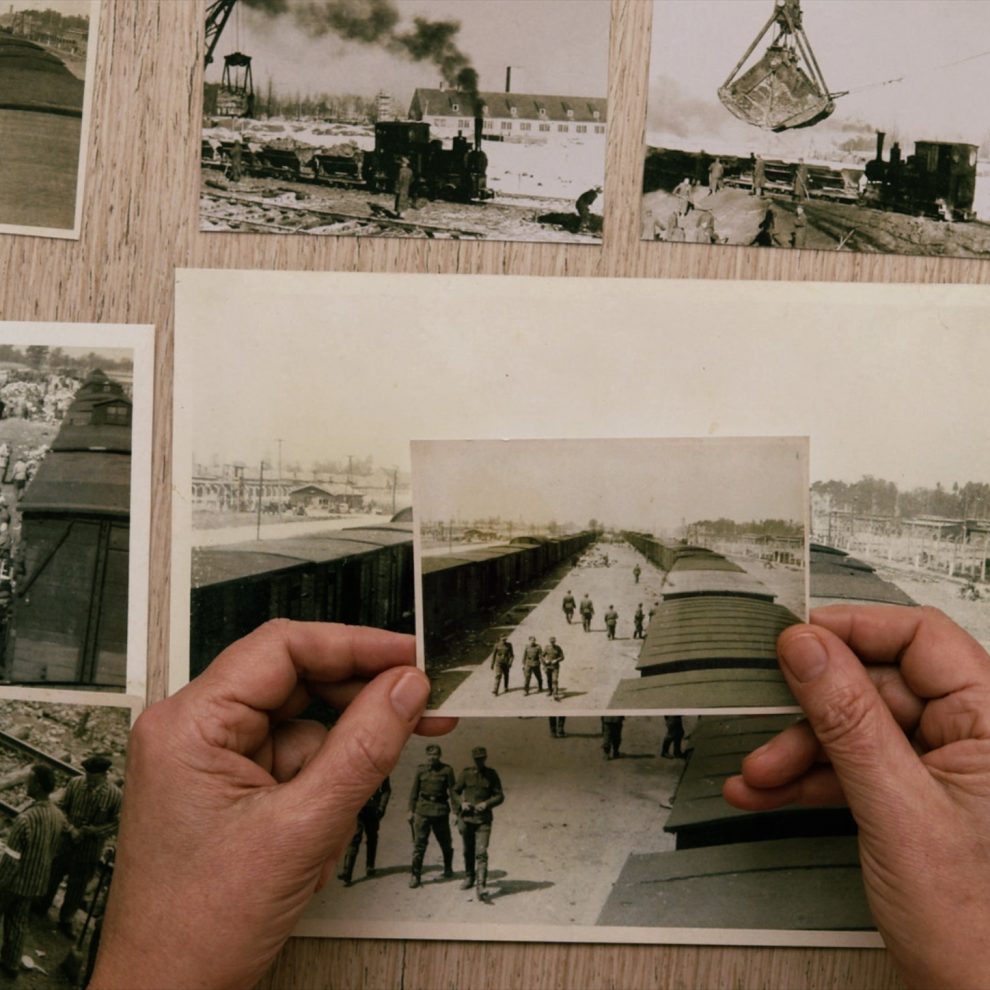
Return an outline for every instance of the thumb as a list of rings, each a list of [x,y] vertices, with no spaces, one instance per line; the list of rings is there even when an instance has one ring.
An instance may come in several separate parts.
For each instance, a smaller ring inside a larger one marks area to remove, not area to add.
[[[828,756],[858,823],[897,820],[897,811],[906,805],[916,805],[918,792],[930,779],[908,740],[880,696],[861,661],[840,638],[824,628],[800,624],[783,631],[776,644],[781,667],[790,689],[808,717],[808,722]]]
[[[315,755],[286,787],[286,796],[299,806],[306,819],[313,821],[318,830],[317,842],[332,851],[353,835],[355,817],[375,790],[393,770],[403,747],[419,720],[428,699],[430,688],[427,676],[416,668],[398,667],[379,674],[350,703]]]

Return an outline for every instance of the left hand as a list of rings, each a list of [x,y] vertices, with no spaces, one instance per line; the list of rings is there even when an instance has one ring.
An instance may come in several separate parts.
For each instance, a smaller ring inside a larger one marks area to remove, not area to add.
[[[149,708],[138,720],[131,734],[117,862],[92,989],[143,987],[249,988],[255,985],[291,933],[313,893],[322,887],[354,832],[357,813],[393,768],[410,733],[443,734],[457,724],[451,719],[419,720],[430,692],[427,677],[414,667],[414,637],[363,628],[273,620],[224,651],[201,676],[170,698]],[[294,720],[315,695],[344,713],[329,733],[319,723]]]

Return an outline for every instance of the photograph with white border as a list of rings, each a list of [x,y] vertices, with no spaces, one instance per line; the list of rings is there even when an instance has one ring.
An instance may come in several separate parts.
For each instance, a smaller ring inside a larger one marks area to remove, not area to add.
[[[984,2],[921,0],[844,0],[654,0],[641,210],[642,239],[686,243],[987,259],[990,255],[990,135],[972,100],[990,86],[990,56],[983,41],[990,30],[990,8]]]
[[[3,135],[3,165],[0,169],[0,234],[18,234],[78,240],[84,201],[88,141],[94,85],[100,0],[7,0],[0,15],[0,131]]]
[[[633,714],[772,708],[795,705],[777,664],[775,642],[781,631],[807,617],[808,440],[795,437],[675,438],[412,441],[418,655],[433,687],[428,708],[439,715],[594,715],[611,709]]]
[[[88,984],[99,942],[99,927],[113,874],[130,728],[142,709],[143,699],[88,692],[6,689],[0,700],[0,751],[3,759],[0,784],[0,890],[9,901],[28,900],[22,915],[5,918],[4,942],[7,975],[16,978],[15,969],[35,988],[73,987],[81,977]]]
[[[607,94],[611,4],[606,0],[501,0],[497,4],[450,0],[241,0],[236,4],[213,1],[206,8],[204,81],[199,219],[200,231],[344,236],[550,242],[602,245],[608,107]]]
[[[0,323],[0,626],[2,630],[0,698],[10,685],[104,691],[140,695],[146,690],[150,513],[151,434],[153,391],[153,327],[133,325]]]

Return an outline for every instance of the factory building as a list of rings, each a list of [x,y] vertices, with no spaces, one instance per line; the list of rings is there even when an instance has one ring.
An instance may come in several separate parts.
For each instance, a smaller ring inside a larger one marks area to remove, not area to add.
[[[474,133],[475,108],[480,104],[484,139],[520,143],[562,143],[567,141],[595,139],[604,143],[606,134],[607,102],[606,98],[561,96],[489,91],[472,94],[450,89],[417,88],[414,93],[409,110],[410,119],[429,123],[432,132],[445,139],[453,138],[460,132],[467,137]]]

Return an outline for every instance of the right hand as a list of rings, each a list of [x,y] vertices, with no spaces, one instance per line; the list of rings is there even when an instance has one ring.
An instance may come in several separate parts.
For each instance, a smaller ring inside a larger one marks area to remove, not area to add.
[[[788,728],[744,760],[741,775],[725,781],[724,796],[729,803],[750,811],[765,811],[792,803],[822,805],[847,802],[857,822],[864,883],[872,913],[895,964],[909,986],[986,989],[990,975],[990,745],[990,656],[974,639],[936,609],[883,606],[834,606],[813,611],[811,625],[793,625],[777,640],[781,668],[808,720]]]

